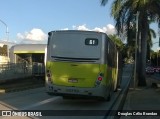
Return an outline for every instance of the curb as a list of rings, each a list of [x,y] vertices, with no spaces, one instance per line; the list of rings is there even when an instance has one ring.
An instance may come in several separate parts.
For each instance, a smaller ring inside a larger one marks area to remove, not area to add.
[[[131,80],[133,79],[133,74],[134,74],[133,70],[134,72],[133,67],[132,65],[132,69],[129,77],[130,77],[127,83],[126,82],[127,86],[122,90],[121,90],[120,94],[119,94],[115,103],[113,106],[112,110],[111,110],[109,115],[108,116],[108,117],[103,118],[105,119],[118,119],[121,117],[117,115],[117,112],[123,110],[123,106],[124,106],[127,95]]]
[[[28,86],[24,87],[20,87],[13,89],[0,89],[0,94],[2,94],[14,92],[22,91],[26,90],[31,89],[42,87],[44,87],[44,84],[38,84],[40,85]]]
[[[35,88],[44,87],[45,85],[45,84],[44,80],[34,79],[32,77],[30,78],[19,79],[9,80],[5,81],[7,82],[1,83],[0,92],[0,94],[6,93],[13,92],[21,91]]]

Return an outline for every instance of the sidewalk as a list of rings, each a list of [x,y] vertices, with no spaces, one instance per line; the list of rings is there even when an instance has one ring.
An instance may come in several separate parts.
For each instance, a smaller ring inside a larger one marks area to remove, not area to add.
[[[157,111],[160,115],[160,88],[153,87],[152,85],[153,79],[149,77],[148,77],[146,81],[147,81],[147,86],[145,87],[137,87],[135,90],[132,88],[129,89],[125,103],[123,109],[126,112],[131,112],[132,116],[121,116],[121,118],[119,119],[160,119],[160,116],[154,116],[152,115],[155,111],[155,114]],[[152,113],[150,116],[145,115],[145,114],[143,115],[143,112],[150,112]],[[136,114],[138,115],[134,115],[133,112],[141,112]],[[142,114],[143,116],[139,116]]]

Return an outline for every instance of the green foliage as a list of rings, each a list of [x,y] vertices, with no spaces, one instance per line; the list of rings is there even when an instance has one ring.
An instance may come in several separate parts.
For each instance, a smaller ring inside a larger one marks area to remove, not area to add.
[[[152,30],[149,30],[149,24],[153,21],[158,21],[160,18],[160,0],[114,0],[112,6],[111,14],[115,20],[116,24],[116,28],[118,32],[118,35],[124,34],[127,38],[128,44],[126,45],[134,48],[134,39],[136,39],[135,35],[134,35],[136,31],[136,20],[135,18],[137,13],[139,13],[139,15],[137,15],[138,27],[137,26],[138,32],[137,31],[138,46],[138,58],[139,64],[136,66],[140,66],[138,68],[139,77],[140,75],[138,84],[142,86],[146,85],[145,76],[145,71],[147,55],[147,49],[151,49],[150,48],[152,45],[151,38],[156,36]],[[102,5],[105,5],[108,1],[109,0],[102,0]]]
[[[119,50],[122,51],[124,47],[124,45],[121,39],[116,35],[109,35],[109,37],[116,45]]]
[[[7,56],[7,45],[3,45],[3,47],[0,47],[0,56]]]
[[[127,58],[127,54],[126,50],[127,52],[127,47],[126,46],[118,36],[114,34],[115,35],[109,35],[109,37],[116,45],[116,46],[120,52],[123,60]]]

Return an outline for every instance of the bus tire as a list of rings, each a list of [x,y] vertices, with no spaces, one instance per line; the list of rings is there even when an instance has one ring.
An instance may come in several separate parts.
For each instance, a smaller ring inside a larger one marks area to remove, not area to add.
[[[110,101],[111,99],[111,93],[110,91],[107,97],[106,101]]]
[[[100,96],[99,101],[105,101],[109,102],[111,99],[111,94],[110,91],[108,95],[105,96],[107,97],[101,97]]]
[[[113,85],[109,86],[108,90],[109,88],[109,90],[107,94],[103,97],[98,100],[102,101],[106,101],[109,102],[111,99],[112,94],[113,90],[113,86],[111,86]]]
[[[118,81],[115,81],[114,84],[114,92],[117,92],[118,88]]]
[[[53,93],[49,92],[46,92],[48,95],[53,96]]]
[[[107,96],[107,101],[110,101],[111,99],[112,93],[113,95],[114,87],[112,83],[109,89],[108,98]]]

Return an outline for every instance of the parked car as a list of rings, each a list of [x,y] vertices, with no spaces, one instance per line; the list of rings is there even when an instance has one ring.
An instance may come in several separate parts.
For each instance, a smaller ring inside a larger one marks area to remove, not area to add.
[[[160,67],[156,66],[155,68],[154,66],[154,72],[156,73],[160,73]]]
[[[155,71],[153,67],[146,67],[146,74],[154,74]]]

